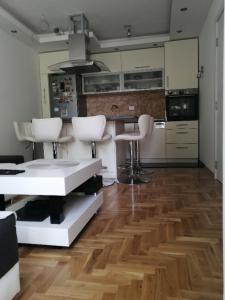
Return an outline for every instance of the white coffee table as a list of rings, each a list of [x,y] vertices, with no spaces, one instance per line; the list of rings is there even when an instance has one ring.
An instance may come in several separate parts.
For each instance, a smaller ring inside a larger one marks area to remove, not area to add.
[[[61,160],[49,160],[41,159],[24,163],[10,168],[14,169],[25,170],[25,172],[15,175],[0,175],[0,210],[4,210],[4,194],[31,195],[30,200],[34,199],[33,195],[41,195],[48,196],[50,200],[50,217],[41,222],[21,221],[17,221],[16,225],[17,229],[18,242],[23,243],[62,246],[69,246],[75,238],[99,208],[103,202],[102,192],[92,195],[84,195],[80,196],[68,194],[94,175],[100,172],[102,164],[100,159],[87,159],[77,162]],[[24,199],[15,204],[9,206],[6,210],[15,211],[25,205],[29,199]]]

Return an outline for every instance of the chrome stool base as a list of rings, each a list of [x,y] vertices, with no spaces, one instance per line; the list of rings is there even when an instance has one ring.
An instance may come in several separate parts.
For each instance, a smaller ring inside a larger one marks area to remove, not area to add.
[[[146,178],[139,178],[141,177],[132,178],[128,176],[122,176],[118,177],[118,183],[128,184],[132,185],[137,184],[146,184],[150,182],[150,180]]]

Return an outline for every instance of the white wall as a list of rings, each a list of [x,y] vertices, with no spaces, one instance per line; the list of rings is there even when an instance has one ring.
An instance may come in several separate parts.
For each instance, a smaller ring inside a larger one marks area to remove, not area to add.
[[[13,127],[13,120],[24,121],[28,121],[32,119],[32,117],[38,117],[40,114],[40,98],[39,94],[40,88],[38,55],[36,51],[0,29],[0,155],[16,155],[23,154],[27,160],[31,157],[31,151],[25,150],[25,145],[17,141]]]
[[[207,17],[204,24],[199,37],[199,66],[204,66],[204,72],[203,76],[200,80],[200,160],[214,173],[215,147],[215,119],[214,112],[215,90],[216,52],[216,22],[219,16],[222,11],[223,5],[223,0],[214,0],[210,9]]]

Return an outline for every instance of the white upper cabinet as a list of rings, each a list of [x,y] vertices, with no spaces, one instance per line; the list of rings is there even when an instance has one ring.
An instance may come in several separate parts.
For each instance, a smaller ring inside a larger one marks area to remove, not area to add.
[[[152,48],[136,50],[124,51],[121,52],[121,61],[122,71],[136,71],[138,70],[152,68],[150,69],[159,68],[164,68],[164,50],[163,46],[158,48]]]
[[[121,59],[120,52],[113,52],[111,53],[105,53],[93,54],[91,55],[91,59],[103,62],[109,69],[112,72],[121,72]]]
[[[43,74],[53,73],[48,68],[48,67],[57,63],[64,62],[62,61],[67,61],[69,58],[69,52],[67,51],[59,51],[55,52],[42,53],[39,55],[40,59],[40,73]]]
[[[182,40],[167,42],[165,44],[165,87],[167,90],[174,89],[198,88],[198,81],[197,77],[198,69],[198,39],[189,39],[187,40]]]

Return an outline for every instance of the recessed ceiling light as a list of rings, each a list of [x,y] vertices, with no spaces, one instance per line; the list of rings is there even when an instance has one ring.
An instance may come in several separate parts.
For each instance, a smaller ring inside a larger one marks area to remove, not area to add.
[[[179,10],[183,12],[188,10],[188,8],[186,7],[184,7]]]
[[[16,34],[17,32],[17,30],[11,30],[11,33]]]
[[[184,31],[180,30],[175,31],[178,33],[182,33]]]

